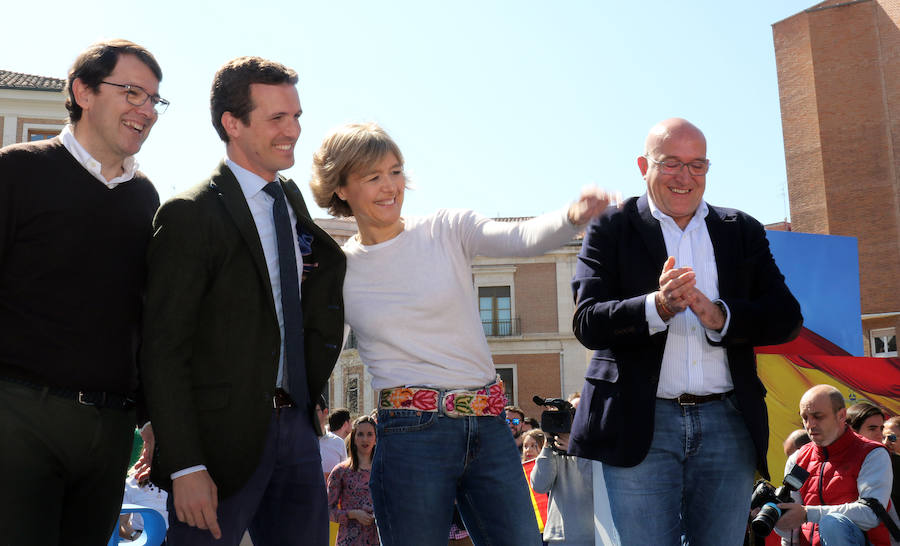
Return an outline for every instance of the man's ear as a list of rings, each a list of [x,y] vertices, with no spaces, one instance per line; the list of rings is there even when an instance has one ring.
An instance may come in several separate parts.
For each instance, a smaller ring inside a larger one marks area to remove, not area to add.
[[[229,138],[231,139],[239,137],[243,122],[232,114],[231,112],[225,111],[222,115],[220,120],[225,131]]]
[[[92,104],[95,94],[94,90],[92,89],[79,78],[76,78],[72,84],[72,90],[76,103],[84,110],[89,110]]]
[[[646,175],[648,168],[648,160],[643,156],[639,156],[637,159],[637,163],[642,176]]]
[[[337,197],[343,201],[347,201],[344,195],[344,186],[339,186],[335,192],[334,192]]]

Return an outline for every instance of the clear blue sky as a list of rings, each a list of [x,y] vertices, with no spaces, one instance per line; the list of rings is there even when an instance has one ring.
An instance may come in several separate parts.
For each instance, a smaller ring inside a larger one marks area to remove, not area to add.
[[[784,155],[771,25],[816,3],[808,0],[764,0],[749,2],[683,0],[543,2],[531,1],[280,1],[98,1],[82,4],[54,0],[39,2],[17,0],[4,3],[0,51],[0,68],[62,78],[79,50],[101,38],[124,37],[145,45],[155,54],[165,73],[159,92],[173,104],[157,123],[138,158],[164,199],[206,177],[225,152],[209,121],[208,96],[212,75],[226,60],[243,55],[258,55],[282,62],[299,72],[303,132],[296,150],[296,165],[285,173],[301,185],[314,216],[327,216],[312,203],[307,184],[311,155],[331,127],[348,121],[375,121],[383,125],[400,145],[417,190],[406,194],[405,214],[425,214],[444,206],[470,208],[491,216],[529,216],[562,206],[590,182],[634,196],[645,192],[635,161],[650,125],[670,116],[686,117],[706,132],[712,164],[705,196],[710,203],[741,208],[766,223],[784,219],[786,212]]]

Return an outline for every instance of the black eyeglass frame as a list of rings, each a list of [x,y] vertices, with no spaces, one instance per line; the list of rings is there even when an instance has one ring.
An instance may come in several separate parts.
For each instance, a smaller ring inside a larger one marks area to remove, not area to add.
[[[122,88],[126,90],[125,98],[128,103],[134,106],[139,107],[143,105],[150,100],[154,110],[158,115],[162,115],[167,109],[170,104],[168,100],[164,99],[158,95],[152,95],[140,86],[129,84],[122,84],[106,81],[101,81],[100,83]],[[132,99],[136,93],[139,96],[143,96],[143,100],[135,103]]]

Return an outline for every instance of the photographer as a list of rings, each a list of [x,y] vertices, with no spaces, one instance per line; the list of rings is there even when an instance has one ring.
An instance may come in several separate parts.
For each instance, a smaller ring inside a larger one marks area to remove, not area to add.
[[[537,493],[549,493],[549,506],[543,536],[545,542],[555,545],[594,545],[594,517],[592,461],[567,454],[569,439],[569,432],[562,432],[555,435],[547,435],[542,450],[538,456],[531,474],[532,487]],[[574,407],[569,410],[574,414]]]
[[[776,529],[782,537],[782,544],[840,545],[845,546],[862,545],[887,546],[890,542],[888,531],[866,499],[874,499],[885,509],[888,504],[892,481],[890,463],[887,452],[881,445],[861,437],[847,427],[843,396],[836,388],[826,385],[817,385],[806,392],[800,400],[800,415],[811,442],[789,457],[785,471],[787,475],[797,464],[811,474],[799,491],[792,493],[795,503],[781,503],[777,506],[785,511],[776,524]]]

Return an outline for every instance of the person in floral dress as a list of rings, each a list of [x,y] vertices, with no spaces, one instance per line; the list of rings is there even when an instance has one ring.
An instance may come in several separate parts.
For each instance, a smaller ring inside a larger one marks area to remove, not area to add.
[[[370,416],[364,415],[354,420],[351,433],[348,437],[348,458],[334,467],[327,481],[329,511],[330,519],[339,524],[336,546],[364,546],[379,545],[380,543],[373,513],[372,499],[369,488],[370,473],[376,440],[376,423]]]

